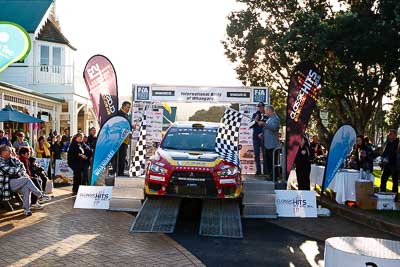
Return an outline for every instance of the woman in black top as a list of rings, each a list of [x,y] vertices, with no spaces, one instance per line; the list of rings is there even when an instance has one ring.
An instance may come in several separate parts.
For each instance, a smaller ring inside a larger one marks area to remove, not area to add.
[[[303,136],[298,152],[295,159],[296,170],[296,174],[298,183],[298,190],[310,190],[310,186],[311,158],[311,152],[310,147],[307,136]]]
[[[89,176],[89,168],[91,164],[91,159],[93,154],[92,150],[89,146],[87,142],[88,142],[88,138],[85,136],[83,136],[82,147],[84,151],[84,156],[85,154],[86,158],[87,159],[83,160],[83,168],[82,170],[83,174],[82,185],[90,185]]]
[[[82,138],[83,138],[82,134],[78,133],[72,139],[72,141],[69,147],[68,154],[68,163],[69,167],[73,170],[73,195],[76,195],[78,191],[79,187],[79,186],[82,182],[82,177],[83,163],[87,158],[84,153],[84,150],[82,146]]]

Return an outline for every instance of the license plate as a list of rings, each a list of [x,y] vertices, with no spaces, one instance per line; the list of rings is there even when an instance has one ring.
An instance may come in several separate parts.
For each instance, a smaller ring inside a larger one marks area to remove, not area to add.
[[[205,182],[205,178],[195,178],[183,177],[179,177],[178,180],[183,181],[190,181],[188,182],[192,181],[201,182]]]

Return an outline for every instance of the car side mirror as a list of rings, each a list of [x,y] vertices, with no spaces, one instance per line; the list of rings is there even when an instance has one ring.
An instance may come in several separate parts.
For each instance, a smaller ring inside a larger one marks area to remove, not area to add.
[[[153,142],[153,147],[157,149],[159,147],[160,143],[161,142]]]

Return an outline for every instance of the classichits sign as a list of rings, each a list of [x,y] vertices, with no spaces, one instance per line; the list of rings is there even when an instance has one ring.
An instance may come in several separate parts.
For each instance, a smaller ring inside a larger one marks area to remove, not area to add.
[[[287,125],[286,130],[286,136],[287,158],[286,156],[287,175],[289,175],[295,158],[312,112],[316,104],[317,99],[321,89],[322,75],[317,65],[310,62],[302,62],[296,66],[291,76],[287,101],[287,112],[286,121]]]
[[[279,217],[317,217],[316,195],[314,191],[286,190],[275,190],[276,196],[276,202],[277,212]]]
[[[79,189],[75,203],[73,208],[92,209],[109,209],[109,205],[112,194],[112,186],[86,186],[80,185]]]

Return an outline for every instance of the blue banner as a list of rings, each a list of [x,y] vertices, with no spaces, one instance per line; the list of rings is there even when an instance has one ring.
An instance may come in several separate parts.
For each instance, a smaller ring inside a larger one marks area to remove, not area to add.
[[[129,121],[125,118],[121,116],[114,116],[107,120],[102,127],[99,132],[93,159],[93,165],[91,181],[91,185],[93,185],[106,168],[108,164],[116,153],[121,145],[128,136],[131,130],[131,126]]]
[[[352,149],[356,142],[356,132],[352,126],[348,125],[342,125],[336,132],[331,143],[328,154],[327,163],[325,169],[324,179],[322,189],[323,192],[327,188],[333,179],[336,173],[342,165],[347,157],[350,153]]]
[[[29,36],[27,32],[20,25],[10,22],[0,21],[0,73],[4,70],[11,64],[25,58],[29,52],[31,47],[31,41]]]

